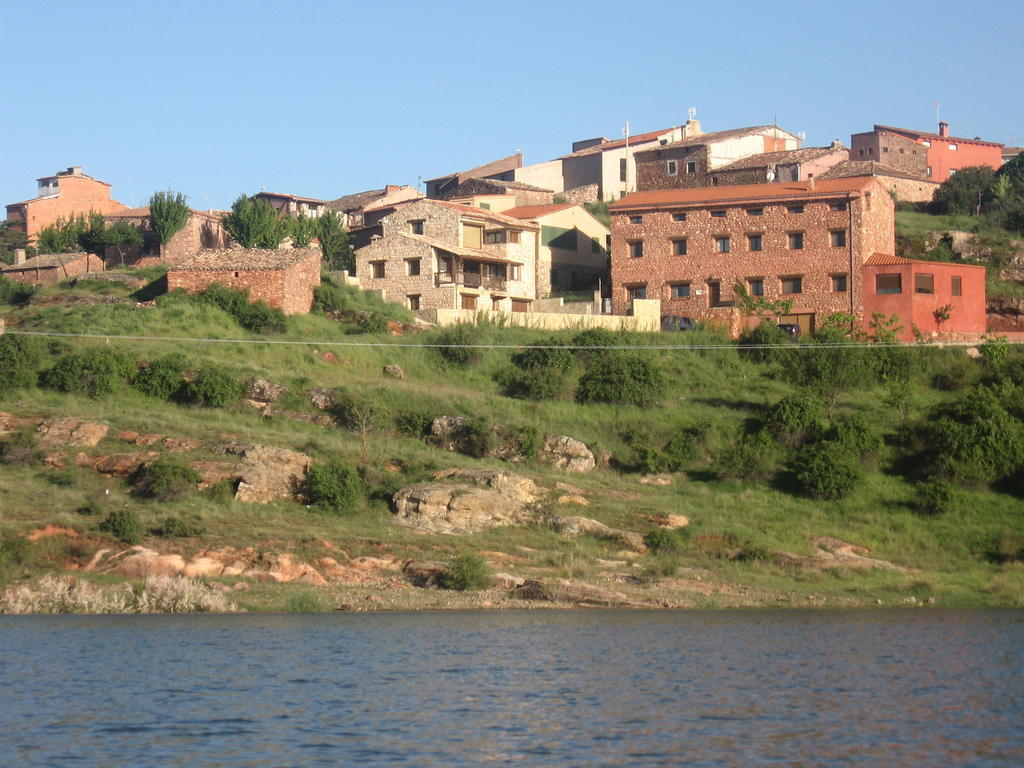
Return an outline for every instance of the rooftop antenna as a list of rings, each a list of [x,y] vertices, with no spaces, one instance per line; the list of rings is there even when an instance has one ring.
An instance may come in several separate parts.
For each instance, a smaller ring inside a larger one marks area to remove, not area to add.
[[[691,121],[695,119],[697,114],[697,108],[693,106],[688,108],[688,119]]]
[[[941,106],[941,102],[937,101],[933,102],[935,108],[936,114],[936,123],[941,122],[940,111]]]

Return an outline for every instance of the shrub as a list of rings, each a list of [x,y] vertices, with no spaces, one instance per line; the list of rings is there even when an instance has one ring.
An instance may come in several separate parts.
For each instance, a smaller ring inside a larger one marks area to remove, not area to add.
[[[157,359],[142,367],[136,372],[132,382],[134,388],[146,395],[167,401],[175,399],[181,396],[184,385],[183,373],[188,367],[188,362],[184,355],[176,354],[171,354]]]
[[[17,305],[27,303],[34,294],[36,290],[34,286],[28,286],[0,275],[0,303],[12,305]]]
[[[133,493],[137,496],[165,502],[181,500],[195,490],[201,478],[197,472],[186,465],[171,461],[161,459],[142,466],[132,475]]]
[[[76,508],[76,513],[85,516],[100,516],[103,512],[103,505],[97,500],[93,499],[88,501],[83,506]]]
[[[807,391],[802,391],[795,394],[784,397],[769,410],[765,419],[765,426],[780,443],[792,448],[799,447],[815,432],[825,415],[825,407],[819,396]]]
[[[651,530],[643,536],[643,541],[650,551],[660,554],[675,553],[681,550],[685,544],[688,536],[684,529],[668,529],[659,527]]]
[[[537,345],[550,345],[557,344],[557,340],[552,338],[535,344],[513,355],[511,359],[512,366],[497,373],[496,379],[510,397],[538,400],[555,398],[562,394],[575,367],[575,357],[569,350],[562,347],[545,348]]]
[[[740,355],[747,360],[754,362],[763,363],[773,362],[778,358],[779,350],[771,348],[760,348],[767,344],[775,346],[793,343],[793,338],[779,328],[777,322],[765,320],[753,329],[747,329],[740,334],[738,341]]]
[[[458,324],[442,330],[430,343],[436,346],[437,352],[445,363],[460,367],[465,367],[478,362],[482,359],[482,350],[471,346],[482,343],[482,335],[476,326],[465,324]]]
[[[202,536],[207,531],[198,515],[191,515],[183,515],[169,516],[152,532],[156,535],[167,538],[185,538]]]
[[[481,555],[473,553],[466,553],[452,558],[439,576],[438,582],[440,587],[444,589],[464,591],[483,589],[490,585],[490,572],[485,560]]]
[[[312,311],[324,314],[330,312],[343,311],[349,309],[350,302],[346,293],[342,288],[332,282],[326,281],[314,288],[314,297]]]
[[[312,465],[307,472],[306,483],[306,492],[309,502],[320,511],[337,515],[350,514],[355,511],[355,506],[361,492],[359,478],[355,471],[347,466],[333,462]]]
[[[186,400],[195,404],[208,407],[224,407],[237,401],[244,395],[244,387],[239,378],[221,368],[209,367],[200,370],[194,379],[186,384],[184,394]]]
[[[536,427],[524,427],[519,430],[516,438],[516,442],[520,453],[526,458],[535,458],[539,453],[543,443],[543,435]]]
[[[423,409],[397,413],[395,416],[395,425],[400,433],[413,437],[423,437],[429,434],[431,429],[432,424],[437,415],[434,411]]]
[[[0,442],[0,460],[4,465],[23,467],[37,464],[40,460],[42,455],[37,446],[36,433],[30,428],[24,427],[5,436]]]
[[[828,439],[845,447],[859,457],[864,458],[877,451],[883,446],[883,441],[880,435],[872,428],[864,417],[858,414],[851,414],[841,416],[834,420],[828,435]]]
[[[316,589],[309,589],[289,595],[286,599],[284,607],[285,612],[292,613],[323,613],[332,609]]]
[[[470,421],[462,428],[459,441],[464,454],[477,458],[483,458],[494,453],[497,448],[498,441],[495,430],[488,420],[483,417],[479,417]]]
[[[30,387],[38,384],[39,370],[45,358],[46,346],[41,340],[30,337],[16,336],[5,334],[0,336],[0,394],[18,388]]]
[[[132,510],[125,509],[111,511],[106,518],[99,524],[99,529],[124,542],[131,545],[138,544],[141,540],[143,533],[143,527],[137,515]]]
[[[609,351],[592,357],[579,381],[576,398],[581,403],[595,402],[629,404],[640,406],[651,405],[661,397],[666,385],[663,374],[655,361],[637,354],[614,351]]]
[[[739,480],[761,480],[770,477],[775,471],[777,446],[769,433],[762,431],[749,434],[738,432],[725,442],[714,461],[713,470],[720,478]]]
[[[282,310],[271,307],[262,301],[250,302],[248,291],[233,289],[214,282],[197,295],[198,300],[216,306],[232,317],[240,326],[255,333],[280,332],[286,328],[286,318]]]
[[[945,481],[935,479],[933,480],[915,483],[914,487],[914,503],[919,512],[926,515],[941,515],[954,511],[954,495],[952,487]]]
[[[793,472],[802,492],[813,498],[825,500],[833,500],[845,497],[854,489],[863,476],[863,468],[859,459],[851,450],[844,446],[832,441],[823,441],[804,446],[793,460]]]
[[[1011,533],[1003,533],[994,542],[991,548],[991,559],[998,563],[1019,562],[1024,561],[1024,535]]]
[[[128,356],[105,347],[97,347],[75,354],[68,355],[59,359],[53,367],[42,376],[44,386],[64,392],[82,394],[94,398],[111,393],[128,382],[135,370],[135,362]]]
[[[932,386],[937,389],[951,392],[963,390],[977,381],[979,374],[978,367],[973,360],[965,357],[949,358],[942,361],[946,364],[942,366],[932,375]]]
[[[357,322],[356,326],[358,333],[371,334],[386,334],[389,330],[389,323],[388,318],[376,313],[368,313],[361,316]]]

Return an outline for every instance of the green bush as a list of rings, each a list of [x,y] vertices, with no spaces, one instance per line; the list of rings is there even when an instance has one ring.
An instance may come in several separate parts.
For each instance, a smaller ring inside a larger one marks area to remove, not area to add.
[[[388,318],[382,315],[374,313],[368,313],[362,315],[357,322],[356,327],[359,333],[366,334],[386,334],[389,330],[389,322]]]
[[[350,306],[347,293],[339,286],[329,281],[325,281],[314,288],[314,298],[312,311],[323,314],[340,311],[348,310]]]
[[[187,401],[201,406],[212,407],[221,407],[229,405],[241,399],[244,393],[244,387],[239,378],[221,368],[210,367],[201,369],[194,379],[185,385],[184,396]]]
[[[520,453],[526,458],[537,458],[543,443],[543,435],[536,427],[524,427],[518,430],[516,441]]]
[[[127,384],[135,371],[135,362],[127,355],[105,347],[96,347],[77,354],[71,354],[60,358],[52,368],[43,375],[42,382],[46,387],[69,393],[83,394],[93,398],[109,394]]]
[[[965,356],[954,358],[944,358],[932,377],[932,384],[933,388],[945,391],[954,392],[963,390],[977,382],[980,375],[979,368],[973,360]]]
[[[42,454],[37,447],[36,433],[29,427],[23,427],[4,436],[0,441],[0,463],[10,466],[24,467],[38,464],[42,458]]]
[[[36,292],[35,286],[28,286],[0,275],[0,303],[11,305],[19,305],[27,303]]]
[[[948,483],[942,480],[935,479],[933,480],[914,483],[914,505],[920,513],[927,515],[940,515],[953,512],[955,500],[953,489]]]
[[[680,471],[700,456],[702,436],[697,429],[679,427],[673,436],[663,444],[649,431],[641,428],[627,431],[622,437],[632,450],[631,464],[638,471],[650,474],[662,472],[673,472]]]
[[[771,477],[775,473],[777,458],[777,445],[769,433],[762,430],[750,434],[738,432],[724,442],[715,457],[712,468],[717,476],[724,479],[757,481]]]
[[[834,420],[828,434],[827,439],[845,447],[861,458],[865,458],[881,449],[883,445],[883,441],[881,437],[871,426],[864,417],[859,414],[849,414],[838,417]]]
[[[201,536],[205,534],[206,528],[198,514],[191,515],[174,515],[166,517],[162,522],[152,533],[165,538],[188,538]]]
[[[357,473],[349,467],[333,461],[325,463],[312,465],[307,472],[306,483],[306,492],[309,502],[320,511],[337,515],[344,515],[353,513],[361,492],[360,482]]]
[[[444,362],[454,366],[467,367],[478,362],[482,359],[482,349],[472,347],[482,343],[482,333],[478,327],[467,324],[458,324],[442,330],[428,343],[436,346],[436,350]]]
[[[280,332],[286,328],[286,318],[282,310],[271,307],[262,301],[250,302],[248,290],[236,290],[214,282],[196,296],[198,300],[216,306],[232,317],[240,326],[255,333]]]
[[[176,354],[171,354],[157,359],[142,367],[136,372],[132,382],[133,387],[144,394],[166,401],[170,401],[180,397],[184,387],[184,380],[183,375],[190,365],[184,355]]]
[[[463,453],[476,458],[483,458],[493,453],[497,448],[498,441],[495,430],[488,420],[481,416],[467,423],[461,431],[459,443]]]
[[[570,350],[557,346],[543,349],[543,345],[557,345],[557,339],[552,338],[534,344],[511,356],[511,366],[498,372],[495,378],[509,397],[538,400],[556,398],[564,392],[575,368],[576,359]]]
[[[608,351],[591,358],[579,381],[576,398],[579,403],[599,402],[648,406],[659,400],[666,386],[665,379],[655,360],[637,354],[618,351]]]
[[[328,611],[332,608],[315,589],[309,589],[289,595],[286,599],[284,607],[285,612],[290,613],[323,613]]]
[[[480,554],[468,553],[454,557],[450,560],[445,569],[440,575],[438,581],[439,586],[444,589],[463,591],[484,589],[490,585],[490,572],[485,560]]]
[[[46,344],[39,339],[28,337],[5,334],[0,336],[0,395],[14,389],[34,386],[38,383],[39,371],[43,364],[46,353]]]
[[[775,361],[779,355],[779,350],[771,348],[759,348],[765,345],[784,345],[793,343],[793,339],[779,328],[777,322],[765,320],[754,328],[743,331],[738,338],[739,353],[744,359],[759,363],[766,363]]]
[[[201,478],[197,472],[186,465],[160,458],[150,464],[141,466],[132,476],[133,492],[136,496],[166,502],[180,500],[196,490]]]
[[[412,437],[422,438],[430,433],[433,421],[439,414],[432,410],[422,409],[416,409],[395,414],[395,425],[400,433]]]
[[[133,545],[140,543],[143,533],[143,527],[137,515],[132,510],[113,510],[99,525],[99,529],[128,544]]]
[[[823,441],[804,446],[793,459],[793,472],[801,491],[808,497],[825,500],[834,500],[848,496],[862,479],[864,471],[858,456],[847,447],[831,441]]]
[[[765,419],[765,425],[769,432],[781,443],[792,448],[802,446],[818,428],[825,416],[825,407],[820,397],[808,391],[802,391],[786,396],[768,410]]]
[[[652,529],[644,535],[643,542],[652,553],[667,554],[679,552],[687,542],[688,534],[685,529],[668,529],[659,527]]]

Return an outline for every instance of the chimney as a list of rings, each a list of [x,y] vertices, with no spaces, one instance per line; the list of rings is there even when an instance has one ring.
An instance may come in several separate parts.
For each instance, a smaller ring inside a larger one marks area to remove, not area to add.
[[[71,175],[78,176],[83,176],[83,166],[72,166],[67,169],[66,173]]]
[[[831,149],[844,149],[845,147],[840,140],[836,139],[831,144]]]
[[[25,263],[26,259],[26,252],[24,248],[16,248],[14,251],[14,266],[19,266]]]
[[[949,134],[948,131],[949,126],[948,122],[942,121],[939,124],[939,135],[944,138],[947,138]]]
[[[807,179],[807,188],[809,192],[813,192],[815,189],[815,183],[814,174],[808,174]]]
[[[683,138],[689,138],[698,136],[702,134],[702,130],[700,121],[692,118],[686,121],[683,130]]]

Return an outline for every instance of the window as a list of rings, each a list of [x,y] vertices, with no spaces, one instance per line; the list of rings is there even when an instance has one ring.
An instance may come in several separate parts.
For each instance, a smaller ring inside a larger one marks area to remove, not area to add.
[[[424,220],[417,220],[409,222],[410,231],[412,234],[423,235],[424,233]]]
[[[949,150],[952,151],[957,151],[958,149],[958,145],[953,143],[949,144]]]
[[[840,275],[834,275],[831,277],[832,283],[832,290],[835,292],[847,292],[847,275],[842,274]]]
[[[643,216],[641,215],[629,216],[629,222],[632,224],[641,224],[643,221]]]
[[[886,146],[882,147],[882,153],[887,153],[889,152],[889,148]]]
[[[509,279],[516,281],[521,280],[521,271],[522,267],[518,264],[510,265],[511,269],[511,274]]]
[[[667,174],[673,176],[677,175],[678,168],[676,160],[668,160],[666,164],[666,170]]]
[[[626,286],[627,300],[646,299],[646,284]]]
[[[417,276],[421,274],[421,259],[409,259],[405,261],[406,267],[406,276]]]
[[[782,294],[798,294],[802,293],[802,277],[798,276],[781,278]]]
[[[934,294],[934,278],[932,274],[915,274],[915,293],[922,294]]]
[[[726,253],[730,252],[730,238],[727,236],[719,236],[714,238],[715,242],[715,250],[719,253]]]
[[[839,202],[830,204],[830,210],[835,211],[843,211],[847,210],[847,202]]]
[[[679,256],[687,255],[687,240],[683,238],[679,239],[673,240],[673,254]]]
[[[415,311],[420,309],[420,295],[407,295],[407,305],[409,310]]]
[[[804,214],[804,205],[793,205],[791,206],[787,206],[787,212],[791,214]]]
[[[623,157],[619,162],[619,166],[620,182],[627,182],[627,160]]]
[[[876,277],[876,294],[898,294],[902,293],[901,274],[878,274]]]
[[[953,276],[951,279],[951,296],[962,296],[962,288],[961,277],[957,276]]]
[[[695,161],[690,161],[686,163],[686,170],[687,174],[695,174],[697,170],[697,165]]]
[[[633,241],[629,243],[629,250],[631,258],[639,258],[643,256],[643,241]]]
[[[792,232],[788,234],[788,245],[790,249],[795,250],[803,249],[804,245],[804,232]]]
[[[924,147],[929,147],[931,146],[931,142],[926,140],[921,142]]]
[[[477,296],[470,294],[461,294],[461,308],[467,310],[477,310]]]
[[[748,244],[748,250],[753,251],[761,251],[763,248],[762,234],[751,234],[747,236]]]
[[[687,217],[686,213],[674,213],[672,216],[672,220],[677,222],[686,221]]]
[[[763,208],[751,208],[746,210],[747,215],[754,216],[762,216],[764,211],[763,212]]]
[[[671,298],[690,298],[691,294],[691,288],[690,283],[671,284]]]
[[[506,234],[506,239],[508,243],[512,243],[517,244],[520,242],[520,234],[519,230],[508,230]]]
[[[594,237],[596,238],[591,238],[591,253],[600,253],[601,249],[601,246],[598,238]]]
[[[504,230],[496,230],[485,233],[485,244],[500,244],[506,242],[506,234]]]
[[[716,218],[726,218],[726,210],[714,210],[710,212],[711,217]]]
[[[530,301],[525,299],[511,299],[511,306],[512,312],[518,312],[525,313],[530,311]]]
[[[463,224],[463,241],[462,246],[470,248],[481,248],[483,241],[483,227],[474,225]]]
[[[748,280],[749,288],[749,292],[751,296],[764,296],[764,283],[762,278]]]
[[[375,261],[370,264],[372,271],[372,277],[375,279],[380,279],[385,277],[385,261]]]
[[[927,166],[927,176],[930,177],[932,176],[932,168],[931,166]]]
[[[846,230],[835,230],[830,232],[831,245],[834,247],[846,247]]]
[[[490,203],[480,202],[479,207],[484,210],[490,210]]]

